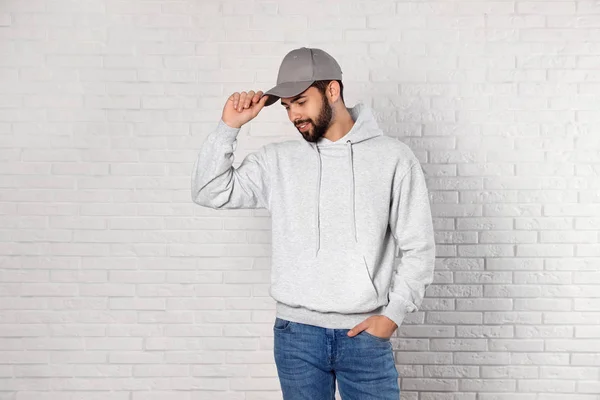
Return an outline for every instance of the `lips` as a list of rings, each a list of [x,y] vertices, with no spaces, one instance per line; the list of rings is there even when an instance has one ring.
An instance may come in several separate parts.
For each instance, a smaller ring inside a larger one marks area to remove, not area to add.
[[[305,123],[296,125],[298,126],[297,127],[301,132],[305,132],[309,129],[311,124],[308,122]]]

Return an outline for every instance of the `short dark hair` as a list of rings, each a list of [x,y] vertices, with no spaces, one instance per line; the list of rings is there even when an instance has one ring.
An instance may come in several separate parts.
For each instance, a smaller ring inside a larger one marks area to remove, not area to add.
[[[314,87],[316,88],[324,95],[326,91],[326,89],[330,82],[334,81],[332,80],[318,80],[313,83],[310,87]],[[343,84],[341,80],[334,80],[339,83],[340,89],[340,96],[342,100],[343,103],[345,103],[343,95]]]

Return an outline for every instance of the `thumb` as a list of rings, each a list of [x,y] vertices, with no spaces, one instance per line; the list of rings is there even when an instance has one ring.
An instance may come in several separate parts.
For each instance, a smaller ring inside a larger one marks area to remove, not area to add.
[[[269,98],[269,95],[263,95],[259,101],[258,103],[262,109],[262,106],[263,108],[266,102]]]
[[[350,329],[347,335],[351,337],[354,336],[362,331],[368,327],[366,325],[365,327],[365,322],[362,322],[351,329]]]
[[[268,98],[268,95],[264,95],[266,96],[261,97],[258,102],[253,105],[252,109],[254,116],[258,115],[258,114],[263,108]]]

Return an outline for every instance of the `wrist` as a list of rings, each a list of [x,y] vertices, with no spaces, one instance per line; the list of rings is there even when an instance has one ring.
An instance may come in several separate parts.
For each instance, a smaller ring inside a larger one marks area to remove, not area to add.
[[[230,122],[229,122],[226,120],[222,119],[223,123],[224,123],[231,128],[238,129],[242,128],[241,127],[241,125],[238,125],[234,123]]]
[[[385,316],[387,320],[390,324],[390,325],[394,327],[394,330],[398,328],[398,324],[391,319],[389,317]]]

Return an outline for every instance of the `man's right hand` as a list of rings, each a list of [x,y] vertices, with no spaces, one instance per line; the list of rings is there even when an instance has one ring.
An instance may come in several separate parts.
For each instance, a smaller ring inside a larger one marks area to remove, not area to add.
[[[263,97],[263,91],[254,92],[253,90],[248,92],[235,92],[229,97],[223,109],[222,120],[229,126],[235,128],[239,128],[243,125],[256,117],[268,99],[268,95]]]

